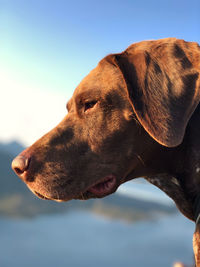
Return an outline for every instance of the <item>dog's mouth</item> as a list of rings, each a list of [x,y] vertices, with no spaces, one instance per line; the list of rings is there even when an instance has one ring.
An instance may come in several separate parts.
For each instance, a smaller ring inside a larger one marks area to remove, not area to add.
[[[82,193],[80,198],[83,199],[82,196],[86,194],[87,195],[88,193],[93,195],[95,197],[99,197],[97,198],[103,197],[112,193],[117,189],[117,181],[116,177],[112,174],[110,174],[94,184],[95,185],[90,186],[84,193]],[[29,187],[30,190],[39,198],[45,200],[52,200],[60,202],[61,201],[67,201],[71,199],[73,198],[66,199],[66,198],[61,199],[63,198],[56,197],[50,197],[40,193],[37,191]],[[75,198],[79,198],[79,196],[77,197],[73,197]],[[87,199],[87,198],[88,197],[84,198]]]
[[[97,197],[102,197],[109,194],[113,193],[116,189],[117,188],[116,184],[117,184],[116,178],[113,174],[106,176],[105,178],[100,181],[99,181],[88,189],[87,192],[91,193]]]

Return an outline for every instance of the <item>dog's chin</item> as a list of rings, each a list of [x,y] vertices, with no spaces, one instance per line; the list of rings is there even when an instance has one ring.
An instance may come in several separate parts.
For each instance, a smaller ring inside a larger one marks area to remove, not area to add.
[[[32,189],[29,185],[28,187],[33,194],[39,198],[43,200],[52,200],[56,201],[61,202],[62,200],[48,196],[46,196],[48,195],[37,191],[34,189]]]
[[[51,198],[45,196],[34,190],[30,190],[39,198],[45,200],[51,200]]]
[[[60,199],[59,197],[55,197],[54,199],[54,197],[50,197],[40,193],[36,191],[31,189],[31,190],[33,193],[34,194],[39,198],[43,200],[50,200],[58,202],[63,202],[71,200],[71,197],[69,200],[68,198]]]

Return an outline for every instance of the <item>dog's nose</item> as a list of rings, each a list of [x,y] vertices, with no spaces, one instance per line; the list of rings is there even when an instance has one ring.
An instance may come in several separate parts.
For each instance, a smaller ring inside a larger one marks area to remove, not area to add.
[[[16,174],[20,177],[22,177],[24,172],[28,169],[30,160],[28,157],[20,156],[20,155],[15,158],[14,159],[12,162],[12,168]]]

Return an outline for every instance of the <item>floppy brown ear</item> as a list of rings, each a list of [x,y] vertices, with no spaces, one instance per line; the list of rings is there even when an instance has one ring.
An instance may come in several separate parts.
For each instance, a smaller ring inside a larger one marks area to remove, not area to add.
[[[126,82],[129,96],[138,119],[147,132],[159,143],[168,147],[173,147],[178,145],[182,142],[187,124],[191,116],[200,100],[200,49],[197,43],[188,43],[184,41],[173,38],[169,38],[156,41],[147,41],[134,44],[122,53],[113,55],[115,62],[120,69]]]

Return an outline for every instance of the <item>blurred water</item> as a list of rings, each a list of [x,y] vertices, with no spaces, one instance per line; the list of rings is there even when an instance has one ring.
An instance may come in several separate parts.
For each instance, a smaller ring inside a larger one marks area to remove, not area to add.
[[[88,212],[79,211],[59,215],[41,216],[33,219],[25,220],[16,220],[0,219],[0,267],[40,267],[44,266],[53,267],[57,266],[60,267],[94,267],[119,267],[123,266],[128,267],[153,267],[158,266],[167,267],[172,266],[173,262],[180,260],[186,263],[192,263],[192,236],[194,228],[193,223],[178,214],[171,216],[163,217],[159,220],[138,222],[133,224],[129,224],[122,221],[109,220]]]
[[[131,198],[158,203],[169,206],[173,206],[175,204],[174,203],[171,198],[168,197],[165,193],[155,186],[154,186],[146,181],[142,178],[137,178],[139,179],[132,180],[123,184],[118,188],[117,193],[123,195],[125,195]]]

